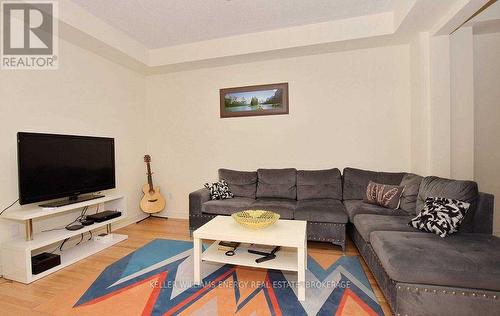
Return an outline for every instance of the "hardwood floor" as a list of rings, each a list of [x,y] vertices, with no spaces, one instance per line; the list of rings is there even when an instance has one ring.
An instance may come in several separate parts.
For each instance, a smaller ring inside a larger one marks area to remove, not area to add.
[[[0,315],[52,315],[47,310],[47,300],[57,303],[54,298],[71,289],[81,282],[91,277],[96,278],[104,268],[155,238],[159,238],[183,240],[190,240],[187,220],[173,219],[159,219],[151,218],[138,224],[133,224],[120,229],[115,232],[129,235],[129,239],[46,277],[28,285],[10,281],[0,278]],[[386,315],[391,315],[390,309],[373,276],[370,272],[363,260],[362,264],[377,297]],[[328,252],[335,255],[342,255],[340,248],[327,243],[308,242],[308,252]],[[346,255],[359,256],[359,252],[349,239]],[[56,305],[51,307],[56,310]]]

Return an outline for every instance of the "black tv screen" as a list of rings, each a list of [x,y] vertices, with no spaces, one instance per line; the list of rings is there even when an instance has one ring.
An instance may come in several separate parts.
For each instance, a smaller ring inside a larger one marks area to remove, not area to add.
[[[81,194],[115,188],[115,165],[114,138],[63,135],[30,133],[18,132],[18,164],[19,186],[19,204],[25,204],[65,197],[75,196]]]

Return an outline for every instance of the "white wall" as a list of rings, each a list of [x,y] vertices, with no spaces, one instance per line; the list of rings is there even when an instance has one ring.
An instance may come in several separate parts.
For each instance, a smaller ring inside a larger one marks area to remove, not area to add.
[[[494,194],[497,200],[495,204],[494,230],[496,235],[500,235],[500,209],[499,205],[500,193],[500,86],[499,82],[500,66],[500,33],[492,33],[488,34],[474,35],[474,90],[475,112],[475,146],[474,169],[475,180],[478,182],[480,190]]]
[[[429,114],[430,120],[429,126],[430,156],[430,174],[437,176],[449,178],[451,175],[451,116],[450,73],[450,43],[449,36],[434,36],[430,38],[430,110]]]
[[[450,36],[450,59],[451,63],[450,67],[451,87],[451,177],[457,179],[463,179],[472,180],[474,177],[474,80],[473,65],[474,61],[473,46],[473,34],[472,27],[461,27]]]
[[[0,153],[0,173],[2,177],[0,184],[0,207],[4,207],[17,198],[17,171],[16,132],[27,131],[116,137],[117,189],[127,195],[130,218],[139,216],[138,201],[141,195],[140,187],[145,180],[144,166],[141,159],[146,147],[143,139],[145,90],[144,85],[144,77],[94,54],[60,40],[60,69],[52,71],[0,71],[0,142],[2,146]],[[21,225],[0,219],[0,243],[10,238],[12,234],[24,232]],[[66,223],[75,216],[69,215],[73,217],[51,223],[57,227]],[[45,222],[35,222],[35,229],[49,225]]]
[[[147,78],[148,148],[152,155],[156,182],[161,185],[167,198],[170,216],[188,216],[188,193],[202,187],[204,182],[216,179],[217,169],[222,167],[244,170],[254,170],[260,167],[292,167],[309,169],[351,166],[379,170],[410,170],[410,78],[409,45],[402,45],[244,64],[151,76]],[[290,97],[290,115],[219,119],[219,88],[269,83],[288,82]]]
[[[410,42],[411,66],[411,171],[423,175],[434,175],[449,178],[451,174],[451,108],[450,65],[450,36],[431,36],[426,32],[422,32]]]
[[[430,132],[429,128],[430,120],[430,63],[429,48],[430,38],[429,33],[420,33],[410,42],[411,86],[411,141],[411,167],[410,171],[422,175],[426,175],[430,173]]]

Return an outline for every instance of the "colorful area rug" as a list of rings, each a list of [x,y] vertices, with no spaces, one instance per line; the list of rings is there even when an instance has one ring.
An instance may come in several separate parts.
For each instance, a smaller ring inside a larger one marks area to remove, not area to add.
[[[107,267],[72,307],[71,312],[80,315],[109,315],[113,314],[160,315],[384,315],[357,257],[324,254],[319,251],[310,252],[308,258],[306,301],[301,302],[296,299],[296,273],[203,263],[203,275],[204,281],[202,286],[193,286],[192,242],[157,239]]]

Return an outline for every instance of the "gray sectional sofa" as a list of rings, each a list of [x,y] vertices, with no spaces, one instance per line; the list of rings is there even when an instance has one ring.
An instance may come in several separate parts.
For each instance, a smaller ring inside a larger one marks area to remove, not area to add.
[[[281,219],[298,219],[307,221],[308,240],[330,242],[345,248],[346,225],[348,221],[347,213],[342,202],[342,183],[341,174],[338,169],[311,171],[300,171],[291,168],[287,169],[260,169],[255,172],[236,171],[225,169],[219,169],[219,178],[226,180],[235,198],[223,200],[211,200],[208,189],[201,189],[189,194],[189,224],[191,232],[218,215],[229,215],[240,210],[251,209],[262,209],[271,210],[280,214]]]
[[[270,209],[279,213],[282,218],[307,220],[308,224],[308,239],[330,242],[345,247],[345,233],[346,229],[377,281],[393,312],[397,315],[500,315],[500,238],[492,236],[493,214],[493,195],[479,192],[476,182],[445,179],[434,177],[422,177],[408,173],[375,172],[345,167],[342,177],[338,169],[315,171],[297,171],[293,169],[260,169],[256,172],[244,172],[219,169],[219,178],[227,181],[231,190],[236,195],[233,199],[211,201],[208,190],[202,189],[190,194],[190,231],[195,229],[217,215],[228,215],[239,210],[254,208]],[[408,222],[422,209],[425,197],[438,196],[469,202],[471,206],[462,223],[459,232],[444,238],[434,234],[422,232],[409,226]],[[362,202],[369,181],[405,186],[399,209],[393,210]]]
[[[493,195],[479,192],[475,182],[444,179],[436,177],[420,177],[412,174],[376,172],[347,168],[343,172],[344,186],[344,202],[349,215],[348,232],[376,279],[393,312],[398,315],[500,315],[500,238],[492,236],[493,214]],[[440,196],[470,202],[471,206],[461,225],[458,233],[442,238],[435,234],[422,232],[409,226],[408,222],[422,209],[425,198],[431,196]],[[379,207],[362,203],[363,189],[370,180],[388,184],[407,184],[408,192],[402,199],[400,209],[395,212]]]

